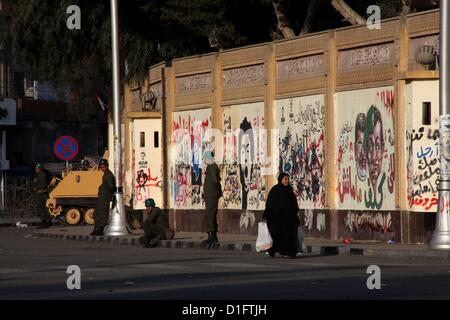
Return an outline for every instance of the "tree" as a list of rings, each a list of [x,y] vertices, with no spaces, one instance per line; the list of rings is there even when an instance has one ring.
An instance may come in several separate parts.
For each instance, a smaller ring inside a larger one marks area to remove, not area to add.
[[[434,0],[237,0],[128,0],[119,8],[120,18],[121,59],[125,80],[141,84],[147,75],[148,68],[153,64],[179,57],[210,52],[279,39],[286,39],[313,32],[351,25],[364,23],[367,16],[366,10],[369,5],[376,4],[382,8],[382,18],[438,7],[439,2]],[[51,81],[61,87],[69,85],[75,93],[71,103],[73,114],[81,118],[98,112],[95,92],[108,96],[111,84],[111,62],[110,9],[108,0],[61,0],[56,3],[52,0],[3,0],[4,8],[0,12],[0,42],[9,47],[16,62],[24,65],[38,74],[41,79]],[[66,26],[66,8],[70,5],[78,5],[81,9],[81,30],[69,30]]]

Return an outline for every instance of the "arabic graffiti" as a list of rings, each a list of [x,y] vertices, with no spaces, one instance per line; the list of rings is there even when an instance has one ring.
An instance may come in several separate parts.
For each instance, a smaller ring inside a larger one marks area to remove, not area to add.
[[[193,111],[173,112],[172,134],[171,141],[175,156],[171,161],[170,178],[172,189],[171,200],[174,208],[199,209],[203,207],[203,202],[202,198],[203,190],[204,172],[201,161],[203,153],[208,148],[208,142],[205,138],[205,131],[210,128],[211,120],[211,109],[201,109]]]
[[[344,224],[347,229],[351,232],[358,232],[365,228],[369,228],[373,232],[378,232],[385,233],[394,231],[392,217],[390,212],[386,213],[376,212],[366,212],[360,213],[352,212],[348,212],[344,219]]]
[[[277,126],[280,131],[280,137],[278,145],[279,150],[278,171],[288,173],[300,207],[303,208],[323,208],[325,203],[324,184],[324,152],[323,148],[324,132],[324,95],[316,95],[297,98],[284,99],[277,101]]]
[[[420,127],[419,129],[407,130],[406,134],[407,140],[407,176],[408,184],[407,197],[409,208],[415,211],[434,212],[437,210],[438,200],[438,189],[440,169],[439,144],[439,130],[430,128],[426,131],[424,127]]]
[[[263,103],[253,103],[244,105],[237,105],[224,108],[223,115],[224,144],[223,197],[223,208],[231,209],[254,210],[260,210],[264,208],[265,200],[265,180],[261,172],[262,161],[264,161],[265,145],[266,136],[263,131],[264,125],[264,107]]]

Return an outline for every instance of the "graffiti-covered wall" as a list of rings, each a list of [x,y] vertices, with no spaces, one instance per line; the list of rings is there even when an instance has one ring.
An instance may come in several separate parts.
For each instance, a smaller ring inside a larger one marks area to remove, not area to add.
[[[438,181],[440,170],[439,145],[439,81],[414,81],[406,85],[406,111],[407,130],[406,134],[407,144],[407,174],[408,186],[407,193],[409,209],[413,211],[426,212],[436,212],[438,201]]]
[[[393,116],[394,112],[394,87],[385,87],[357,90],[337,93],[335,97],[335,109],[337,149],[337,207],[343,209],[370,210],[388,210],[395,209],[394,128]]]
[[[133,193],[133,209],[145,209],[145,200],[149,198],[153,198],[158,206],[163,206],[162,179],[162,165],[161,140],[161,119],[135,119],[133,122],[133,143],[134,147],[132,151]]]
[[[203,194],[203,190],[204,172],[202,160],[202,156],[209,146],[206,137],[207,130],[211,128],[211,108],[190,111],[174,112],[173,116],[171,144],[172,152],[170,159],[170,183],[171,207],[179,209],[200,209],[204,207]]]
[[[325,165],[324,146],[324,94],[286,99],[276,101],[276,123],[275,127],[279,130],[279,136],[278,147],[279,151],[278,168],[278,173],[285,172],[290,175],[291,182],[299,204],[299,208],[323,208],[325,204],[325,194],[324,189],[325,185],[324,170]]]
[[[224,154],[222,175],[223,189],[223,209],[263,210],[265,205],[265,181],[261,171],[261,164],[265,162],[266,142],[267,133],[263,130],[264,126],[264,103],[253,103],[224,107],[223,110]]]

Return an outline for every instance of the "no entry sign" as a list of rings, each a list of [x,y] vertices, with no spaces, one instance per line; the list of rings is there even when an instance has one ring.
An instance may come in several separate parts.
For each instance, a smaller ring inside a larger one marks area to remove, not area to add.
[[[78,143],[77,142],[73,137],[69,136],[61,136],[55,141],[54,146],[54,152],[57,158],[61,160],[71,160],[77,156],[79,149]]]

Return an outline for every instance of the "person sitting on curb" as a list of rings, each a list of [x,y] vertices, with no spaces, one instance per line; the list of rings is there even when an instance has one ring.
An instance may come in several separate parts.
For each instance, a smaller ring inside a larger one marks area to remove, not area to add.
[[[160,208],[156,206],[154,199],[150,198],[145,200],[145,210],[148,216],[148,217],[143,224],[143,228],[145,235],[139,239],[140,243],[147,247],[155,247],[159,245],[160,240],[173,239],[174,235],[174,231],[170,229],[168,216],[165,210],[161,210]]]

